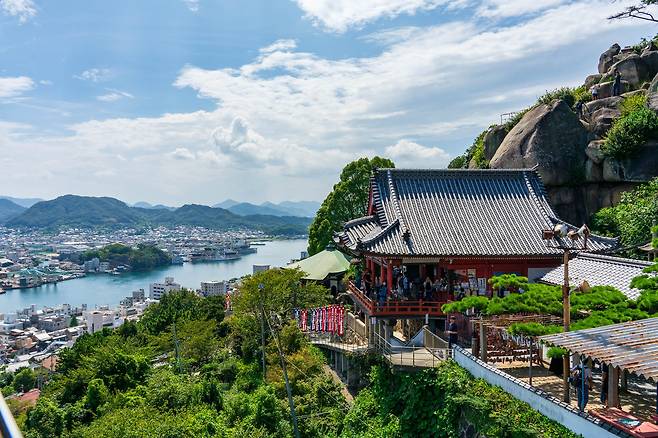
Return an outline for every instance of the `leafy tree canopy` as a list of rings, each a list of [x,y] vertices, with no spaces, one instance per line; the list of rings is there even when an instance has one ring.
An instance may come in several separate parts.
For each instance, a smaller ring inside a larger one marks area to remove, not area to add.
[[[365,215],[368,201],[370,178],[374,169],[381,168],[391,168],[396,167],[391,160],[377,156],[371,159],[362,158],[347,164],[343,169],[340,176],[339,182],[334,185],[333,189],[325,199],[309,229],[309,242],[308,253],[313,255],[325,249],[327,245],[333,242],[333,234],[341,230],[345,222],[358,218]]]

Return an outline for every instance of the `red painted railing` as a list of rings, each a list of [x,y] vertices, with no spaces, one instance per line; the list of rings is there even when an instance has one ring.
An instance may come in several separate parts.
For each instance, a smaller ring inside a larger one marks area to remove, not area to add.
[[[390,317],[399,316],[422,316],[426,315],[433,316],[443,316],[444,314],[440,307],[447,302],[443,301],[406,300],[390,300],[381,305],[367,297],[353,282],[349,282],[348,289],[353,298],[362,309],[370,316]]]

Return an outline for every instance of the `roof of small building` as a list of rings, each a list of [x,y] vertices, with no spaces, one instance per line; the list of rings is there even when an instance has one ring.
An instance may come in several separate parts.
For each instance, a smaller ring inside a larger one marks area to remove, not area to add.
[[[572,284],[579,285],[586,281],[591,286],[611,286],[619,290],[630,299],[635,299],[641,294],[638,290],[630,287],[631,280],[643,273],[643,269],[652,264],[648,262],[638,260],[594,254],[581,253],[569,262],[569,279]],[[539,281],[550,284],[562,285],[564,278],[564,264],[545,274]]]
[[[284,268],[291,269],[298,268],[305,273],[304,279],[321,281],[331,274],[337,274],[346,272],[349,268],[350,264],[350,260],[341,252],[334,248],[330,247],[312,256],[297,262],[290,264]]]
[[[564,348],[573,353],[578,353],[611,366],[618,367],[638,376],[658,381],[658,318],[647,319],[616,324],[599,327],[544,336],[539,338],[542,342]]]
[[[371,193],[374,210],[372,215],[346,222],[343,232],[339,234],[341,244],[350,249],[377,254],[407,256],[462,256],[466,257],[519,256],[523,257],[554,256],[562,253],[554,246],[567,245],[576,250],[582,248],[582,241],[559,240],[550,245],[542,239],[542,229],[552,229],[557,224],[565,223],[556,216],[548,202],[543,185],[537,172],[533,169],[468,170],[464,169],[377,169],[371,179]],[[603,252],[618,246],[618,240],[592,235],[588,240],[588,251]]]

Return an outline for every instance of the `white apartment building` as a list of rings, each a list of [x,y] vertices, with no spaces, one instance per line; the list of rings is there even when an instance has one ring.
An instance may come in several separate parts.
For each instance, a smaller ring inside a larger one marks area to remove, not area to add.
[[[163,295],[172,291],[178,291],[181,289],[181,285],[174,282],[174,277],[166,277],[164,283],[151,283],[149,287],[149,297],[152,299],[159,300]]]
[[[228,285],[226,281],[220,281],[214,280],[216,281],[207,281],[201,282],[201,292],[204,297],[213,296],[225,295],[228,289]]]

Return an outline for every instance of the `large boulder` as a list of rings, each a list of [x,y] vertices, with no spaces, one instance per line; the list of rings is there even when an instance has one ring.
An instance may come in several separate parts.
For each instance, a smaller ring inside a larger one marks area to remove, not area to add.
[[[653,141],[646,144],[633,157],[620,160],[612,158],[605,158],[603,165],[603,180],[610,182],[617,182],[621,181],[630,182],[646,182],[654,177],[658,176],[658,142]]]
[[[487,160],[491,160],[502,143],[504,139],[507,134],[507,128],[503,125],[494,125],[488,129],[483,140],[484,144],[484,153]]]
[[[594,86],[594,87],[598,92],[598,99],[603,99],[613,97],[613,87],[614,81],[607,81]],[[621,93],[628,92],[632,87],[630,83],[623,78],[621,81]]]
[[[628,82],[633,88],[637,88],[645,81],[649,79],[649,70],[647,66],[640,56],[636,54],[632,54],[624,59],[612,65],[609,70],[608,74],[614,74],[614,71],[618,71],[621,74],[622,80]]]
[[[598,72],[601,74],[605,74],[614,63],[614,56],[618,54],[622,48],[616,43],[600,55],[598,66]]]
[[[586,116],[590,116],[594,113],[601,108],[609,108],[618,109],[623,99],[621,96],[614,96],[612,97],[604,98],[600,98],[596,100],[591,101],[585,104],[584,112]]]
[[[490,162],[490,168],[530,168],[539,164],[539,172],[546,185],[560,185],[572,183],[582,178],[588,134],[586,130],[580,122],[575,114],[564,101],[557,100],[549,104],[540,104],[526,113],[521,120],[507,135]]]
[[[590,183],[595,182],[599,182],[603,180],[602,171],[602,166],[590,160],[586,160],[585,165],[585,180]]]
[[[590,131],[596,138],[603,138],[612,125],[615,120],[620,117],[621,113],[618,109],[603,107],[591,114],[589,123]]]
[[[643,62],[647,68],[649,77],[652,77],[658,74],[658,51],[648,51],[644,52],[640,57]]]
[[[647,105],[654,111],[658,112],[658,72],[654,77],[647,91]]]
[[[603,75],[599,73],[600,74],[594,74],[587,76],[584,82],[584,86],[588,89],[589,89],[593,86],[599,83]]]
[[[605,141],[603,140],[595,140],[590,142],[589,142],[585,150],[585,152],[589,160],[596,164],[600,164],[604,161],[605,157],[601,149],[601,147]]]

